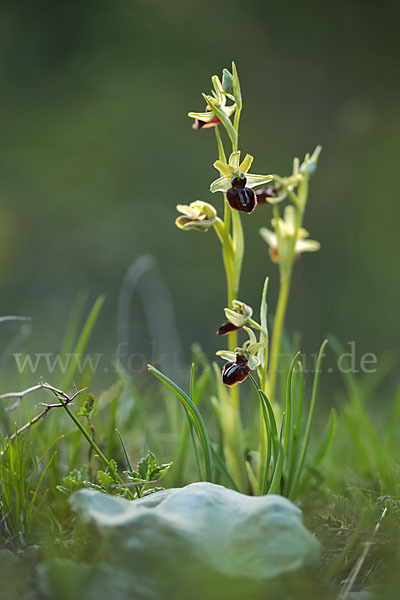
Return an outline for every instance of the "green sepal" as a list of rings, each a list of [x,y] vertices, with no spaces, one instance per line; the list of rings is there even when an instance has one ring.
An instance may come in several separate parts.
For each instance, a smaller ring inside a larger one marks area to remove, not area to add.
[[[261,304],[260,309],[260,322],[261,328],[259,340],[264,346],[258,353],[258,357],[262,366],[264,370],[267,368],[268,360],[268,323],[267,314],[268,310],[267,301],[267,293],[268,289],[269,277],[267,276],[264,283],[262,294]]]
[[[237,71],[236,66],[234,62],[232,62],[232,79],[233,95],[235,99],[235,102],[239,110],[242,108],[242,100],[240,84]]]

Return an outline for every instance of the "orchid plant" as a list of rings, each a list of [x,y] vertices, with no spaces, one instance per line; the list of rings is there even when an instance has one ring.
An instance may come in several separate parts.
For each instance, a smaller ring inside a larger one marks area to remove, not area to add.
[[[180,214],[176,219],[176,224],[180,229],[207,232],[213,228],[221,244],[227,287],[227,305],[224,310],[226,319],[216,334],[228,337],[227,349],[217,351],[216,355],[226,361],[219,376],[219,398],[213,398],[224,439],[224,454],[222,462],[239,489],[262,493],[277,489],[278,473],[281,477],[289,458],[281,453],[291,450],[292,456],[292,471],[288,489],[298,485],[300,476],[297,467],[303,467],[308,442],[309,426],[302,456],[293,455],[293,429],[291,388],[296,356],[289,373],[289,398],[283,412],[277,397],[276,386],[282,335],[294,263],[303,252],[318,251],[319,242],[309,239],[303,224],[308,197],[309,179],[316,169],[321,149],[318,145],[312,154],[306,154],[303,160],[294,159],[292,173],[285,177],[274,174],[255,174],[251,172],[254,159],[250,153],[243,154],[239,148],[239,126],[243,104],[240,84],[236,66],[232,62],[232,70],[223,69],[222,78],[216,75],[212,77],[213,90],[210,95],[202,94],[206,105],[204,112],[188,112],[189,117],[194,119],[193,129],[215,129],[218,158],[212,163],[220,176],[209,185],[212,194],[219,192],[223,195],[223,216],[218,216],[218,210],[213,204],[200,200],[176,207]],[[267,302],[268,276],[264,279],[259,322],[253,319],[253,308],[238,298],[244,250],[244,238],[241,213],[265,219],[265,212],[256,210],[259,205],[271,206],[271,229],[262,226],[259,234],[268,245],[271,261],[279,266],[280,286],[277,306],[273,323],[271,344],[268,329]],[[255,469],[245,461],[243,447],[243,429],[241,424],[239,384],[250,377],[260,397],[260,437],[258,453],[258,465]],[[176,390],[176,385],[151,366],[154,374]],[[246,333],[247,339],[239,346],[238,332]],[[228,154],[223,136],[224,132],[230,146]],[[211,443],[207,442],[209,456],[212,451]],[[285,203],[282,217],[279,207]],[[182,401],[183,391],[179,390],[178,395]],[[311,404],[309,418],[315,407]],[[302,368],[298,362],[297,371]]]

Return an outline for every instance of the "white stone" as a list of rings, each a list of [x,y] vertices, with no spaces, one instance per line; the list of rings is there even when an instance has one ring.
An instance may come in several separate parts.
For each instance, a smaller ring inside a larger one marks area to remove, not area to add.
[[[135,501],[113,497],[91,490],[81,490],[74,494],[70,501],[73,509],[85,521],[93,525],[104,542],[103,559],[131,572],[135,570],[145,575],[152,564],[157,572],[157,564],[166,568],[172,577],[179,577],[179,570],[190,563],[201,569],[218,573],[225,577],[244,577],[259,581],[271,579],[283,574],[300,569],[316,561],[319,556],[319,541],[303,526],[300,509],[288,500],[276,495],[257,497],[250,497],[211,483],[195,483],[182,488],[165,490]]]

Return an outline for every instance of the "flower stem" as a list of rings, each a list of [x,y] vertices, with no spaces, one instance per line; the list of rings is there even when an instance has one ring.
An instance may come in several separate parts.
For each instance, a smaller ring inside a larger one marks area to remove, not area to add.
[[[229,271],[229,278],[227,274],[228,288],[228,307],[232,307],[233,300],[237,299],[238,295],[244,250],[244,242],[243,231],[239,212],[231,209],[227,201],[225,201],[225,206],[229,212],[232,223],[232,243],[233,249],[232,260]],[[239,411],[239,386],[234,386],[231,390],[231,400],[234,407]],[[237,346],[237,331],[229,333],[228,349],[233,352]]]

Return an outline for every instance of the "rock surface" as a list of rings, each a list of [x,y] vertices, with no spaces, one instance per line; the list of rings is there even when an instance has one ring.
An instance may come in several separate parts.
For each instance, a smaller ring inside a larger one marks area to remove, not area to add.
[[[236,591],[243,587],[241,594],[249,592],[249,582],[255,583],[257,587],[280,576],[303,568],[315,562],[319,556],[319,543],[302,523],[300,510],[288,500],[279,496],[250,497],[211,483],[195,483],[183,488],[165,490],[132,502],[91,490],[81,490],[70,498],[72,508],[84,522],[93,526],[98,540],[98,573],[107,573],[112,566],[135,580],[135,572],[140,578],[149,577],[157,586],[148,597],[172,586],[177,590],[175,597],[180,597],[176,585],[191,588],[212,581],[216,595],[219,584],[223,590],[227,581],[236,581]]]

